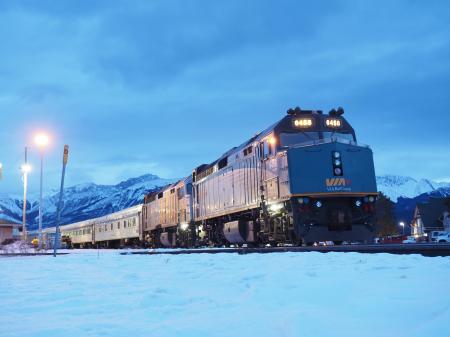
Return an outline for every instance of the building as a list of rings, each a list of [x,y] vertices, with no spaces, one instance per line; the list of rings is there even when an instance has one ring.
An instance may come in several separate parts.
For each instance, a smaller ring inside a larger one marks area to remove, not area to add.
[[[6,240],[10,240],[18,236],[18,231],[22,226],[22,224],[20,224],[6,220],[2,219],[0,219],[0,244],[1,244]]]
[[[450,198],[438,198],[432,197],[426,202],[417,204],[415,210],[413,219],[411,224],[412,234],[417,237],[427,236],[431,231],[450,231],[450,206],[449,204]]]

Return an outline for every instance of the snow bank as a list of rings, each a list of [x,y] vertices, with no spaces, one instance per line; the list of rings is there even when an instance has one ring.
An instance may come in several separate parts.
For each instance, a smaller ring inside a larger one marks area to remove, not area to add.
[[[8,245],[0,245],[0,255],[3,254],[22,253],[35,253],[36,249],[32,246],[24,242],[20,241],[16,241]]]
[[[132,337],[143,336],[304,336],[397,336],[448,336],[450,296],[447,288],[450,277],[450,258],[429,258],[416,255],[400,256],[386,254],[366,255],[355,253],[285,253],[240,255],[234,254],[167,256],[120,256],[117,251],[91,251],[83,253],[58,256],[0,258],[0,333],[1,337],[22,336],[63,336],[67,337],[94,336]]]

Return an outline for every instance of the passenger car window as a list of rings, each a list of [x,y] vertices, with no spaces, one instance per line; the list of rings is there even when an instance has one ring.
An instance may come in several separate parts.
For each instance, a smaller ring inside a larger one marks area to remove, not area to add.
[[[269,156],[270,152],[270,147],[268,142],[266,141],[264,141],[263,150],[263,157],[266,158]]]

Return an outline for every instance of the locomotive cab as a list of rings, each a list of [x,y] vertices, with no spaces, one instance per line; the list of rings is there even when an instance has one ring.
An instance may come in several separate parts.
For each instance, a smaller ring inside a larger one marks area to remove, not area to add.
[[[288,115],[277,124],[274,128],[274,136],[276,140],[278,149],[293,147],[303,145],[303,146],[312,145],[333,141],[353,144],[357,143],[354,130],[342,115],[344,113],[342,108],[330,111],[329,115],[324,115],[322,111],[318,110],[301,110],[298,108],[294,110],[289,110]]]

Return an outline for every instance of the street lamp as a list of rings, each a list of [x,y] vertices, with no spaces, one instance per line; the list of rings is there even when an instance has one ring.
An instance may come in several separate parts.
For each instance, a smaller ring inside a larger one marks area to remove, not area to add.
[[[23,207],[22,236],[23,240],[26,242],[27,238],[26,219],[26,210],[27,194],[28,178],[28,174],[31,170],[31,166],[25,162],[26,163],[21,166],[21,170],[23,174],[23,186],[24,192],[23,203]]]
[[[402,235],[404,235],[405,222],[404,224],[404,222],[400,222],[399,224],[402,228]]]
[[[49,136],[44,133],[40,133],[35,136],[34,140],[40,151],[40,187],[39,210],[39,221],[38,238],[39,250],[43,249],[42,248],[42,226],[43,192],[43,170],[44,148],[48,145],[49,141]]]

